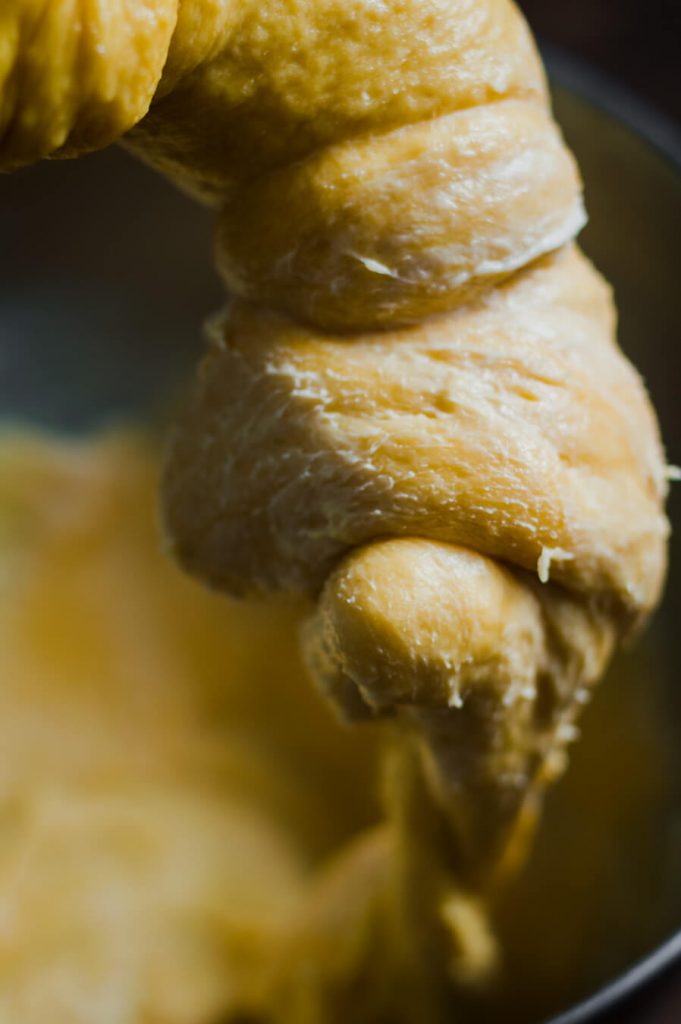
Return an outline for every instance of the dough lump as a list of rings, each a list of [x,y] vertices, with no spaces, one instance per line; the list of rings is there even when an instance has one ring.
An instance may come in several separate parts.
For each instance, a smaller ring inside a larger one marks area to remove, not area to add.
[[[611,293],[573,242],[585,220],[578,171],[552,119],[543,72],[526,25],[510,0],[119,0],[103,6],[92,1],[11,0],[0,17],[0,166],[10,169],[42,156],[75,155],[120,137],[148,162],[218,209],[217,262],[233,301],[210,328],[210,346],[189,411],[170,444],[162,495],[165,523],[175,554],[194,574],[233,594],[287,594],[310,603],[303,644],[313,675],[347,718],[391,717],[395,739],[387,805],[391,837],[338,873],[329,907],[342,906],[360,875],[367,895],[358,916],[382,922],[370,934],[381,936],[393,911],[408,923],[400,932],[436,945],[422,991],[436,1000],[433,976],[483,977],[494,959],[479,912],[465,901],[488,890],[520,860],[545,783],[559,771],[587,690],[599,678],[617,641],[647,617],[659,598],[666,563],[665,466],[655,420],[642,384],[617,347]],[[365,955],[325,968],[318,938],[307,943],[327,1011],[355,984]],[[389,875],[391,912],[377,895]],[[396,953],[392,978],[405,965]]]

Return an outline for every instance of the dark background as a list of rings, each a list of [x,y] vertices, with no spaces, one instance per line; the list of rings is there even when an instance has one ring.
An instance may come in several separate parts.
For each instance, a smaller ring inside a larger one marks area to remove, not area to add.
[[[647,99],[681,123],[681,0],[518,0],[540,41],[559,46],[581,56]]]

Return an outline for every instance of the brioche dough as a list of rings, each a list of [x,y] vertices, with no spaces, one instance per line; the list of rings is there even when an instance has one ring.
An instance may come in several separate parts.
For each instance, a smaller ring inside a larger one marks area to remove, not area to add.
[[[318,592],[333,565],[350,548],[382,536],[428,537],[466,546],[534,572],[543,550],[554,550],[550,579],[600,599],[627,621],[655,602],[663,569],[666,523],[659,506],[666,486],[655,424],[639,380],[612,341],[614,318],[609,290],[577,249],[567,247],[456,312],[405,330],[338,337],[310,330],[254,306],[235,302],[210,328],[211,343],[189,415],[176,435],[164,486],[166,515],[177,553],[193,572],[232,592]]]
[[[92,438],[87,443],[3,432],[0,436],[0,736],[4,777],[0,813],[0,1015],[15,1024],[203,1024],[207,1020],[348,1021],[443,1019],[467,1022],[538,1019],[595,984],[655,941],[656,902],[647,883],[664,839],[659,830],[674,802],[664,723],[651,717],[656,686],[640,662],[611,680],[589,714],[576,766],[555,795],[539,852],[503,907],[501,936],[512,965],[492,991],[471,988],[498,953],[478,901],[452,892],[438,835],[438,814],[398,749],[382,753],[386,729],[379,723],[343,728],[306,679],[296,649],[297,611],[231,601],[197,586],[159,552],[154,510],[158,451],[137,432]],[[443,965],[429,911],[438,890],[457,956]],[[489,562],[487,585],[465,595],[492,598],[498,587],[515,597],[504,570]],[[401,872],[409,872],[412,907],[389,900]],[[479,653],[495,617],[485,610],[478,634],[461,640]],[[512,602],[516,630],[532,624],[532,601]],[[380,823],[379,780],[383,771],[385,796],[394,824]],[[476,556],[460,552],[461,568],[475,571]],[[423,617],[423,591],[413,594],[413,614]],[[459,991],[443,983],[453,967]],[[369,549],[378,560],[389,541]]]
[[[449,983],[479,984],[494,970],[495,950],[480,903],[522,858],[545,784],[559,772],[578,712],[620,637],[645,620],[659,597],[666,563],[665,468],[657,427],[642,384],[616,347],[610,292],[573,242],[584,221],[579,175],[551,117],[542,69],[523,20],[509,0],[249,0],[121,1],[104,7],[46,0],[11,0],[0,20],[0,166],[9,169],[44,155],[70,155],[103,145],[118,135],[147,161],[219,209],[216,260],[235,301],[211,327],[211,344],[190,409],[170,445],[162,492],[165,522],[174,552],[193,573],[234,595],[283,593],[308,604],[303,651],[318,684],[348,718],[388,718],[386,825],[345,857],[276,970],[274,1003],[282,1019],[329,1020],[343,1007],[376,1020],[374,1001],[396,1019],[439,1017]],[[377,948],[393,933],[400,936],[368,987],[367,1003],[352,999]],[[339,954],[329,952],[328,936],[340,933]]]
[[[0,820],[0,1018],[18,1024],[196,1024],[262,1005],[277,944],[292,925],[316,864],[377,818],[377,794],[373,780],[358,794],[357,778],[373,779],[376,771],[376,730],[352,740],[352,770],[347,772],[348,736],[313,694],[296,653],[297,615],[218,600],[178,572],[159,549],[155,511],[158,450],[140,434],[130,433],[77,442],[4,431],[0,434],[0,735],[3,771]]]

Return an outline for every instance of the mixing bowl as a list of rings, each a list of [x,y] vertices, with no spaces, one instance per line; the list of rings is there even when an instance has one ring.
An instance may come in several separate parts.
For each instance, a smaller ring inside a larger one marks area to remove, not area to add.
[[[642,643],[616,665],[585,718],[583,742],[575,748],[572,770],[551,797],[533,860],[500,909],[499,928],[508,950],[513,982],[489,1020],[524,1023],[581,1024],[603,1018],[661,1024],[681,1020],[681,1003],[674,1011],[662,974],[681,953],[681,676],[681,650],[676,636],[681,610],[681,554],[674,551],[665,603]],[[120,418],[164,416],[189,377],[201,347],[200,320],[223,300],[211,266],[210,215],[117,149],[72,163],[45,164],[0,181],[0,414],[65,431],[84,431]],[[589,72],[553,54],[557,114],[582,166],[591,221],[583,237],[584,247],[614,284],[620,309],[622,346],[643,373],[658,409],[671,460],[681,460],[681,409],[678,398],[681,298],[678,273],[681,232],[681,147],[666,124]],[[680,496],[671,495],[672,522],[681,523]],[[645,1017],[632,999],[646,999]]]

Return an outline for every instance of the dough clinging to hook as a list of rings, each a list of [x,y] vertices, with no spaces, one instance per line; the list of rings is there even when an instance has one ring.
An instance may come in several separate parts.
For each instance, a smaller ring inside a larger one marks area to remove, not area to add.
[[[311,610],[302,642],[319,685],[349,718],[387,716],[393,723],[398,765],[368,904],[439,937],[453,976],[467,961],[465,939],[456,944],[450,893],[486,893],[521,857],[545,784],[559,770],[581,706],[619,639],[648,616],[659,597],[666,565],[665,464],[657,427],[643,384],[617,347],[611,292],[573,242],[585,220],[578,170],[552,119],[543,71],[525,23],[510,0],[127,0],[73,5],[46,0],[12,0],[0,16],[0,169],[12,169],[42,156],[76,155],[118,138],[177,183],[218,208],[217,263],[233,295],[232,305],[214,322],[193,400],[170,445],[162,491],[163,516],[174,552],[190,572],[234,595],[285,593],[306,599]],[[338,876],[333,904],[343,907],[351,870]],[[343,988],[332,970],[319,967],[320,987]],[[475,961],[483,975],[493,959],[486,939]],[[423,963],[423,995],[435,992],[430,965]],[[405,972],[396,950],[389,985]],[[296,994],[306,1000],[311,990],[307,975]]]

